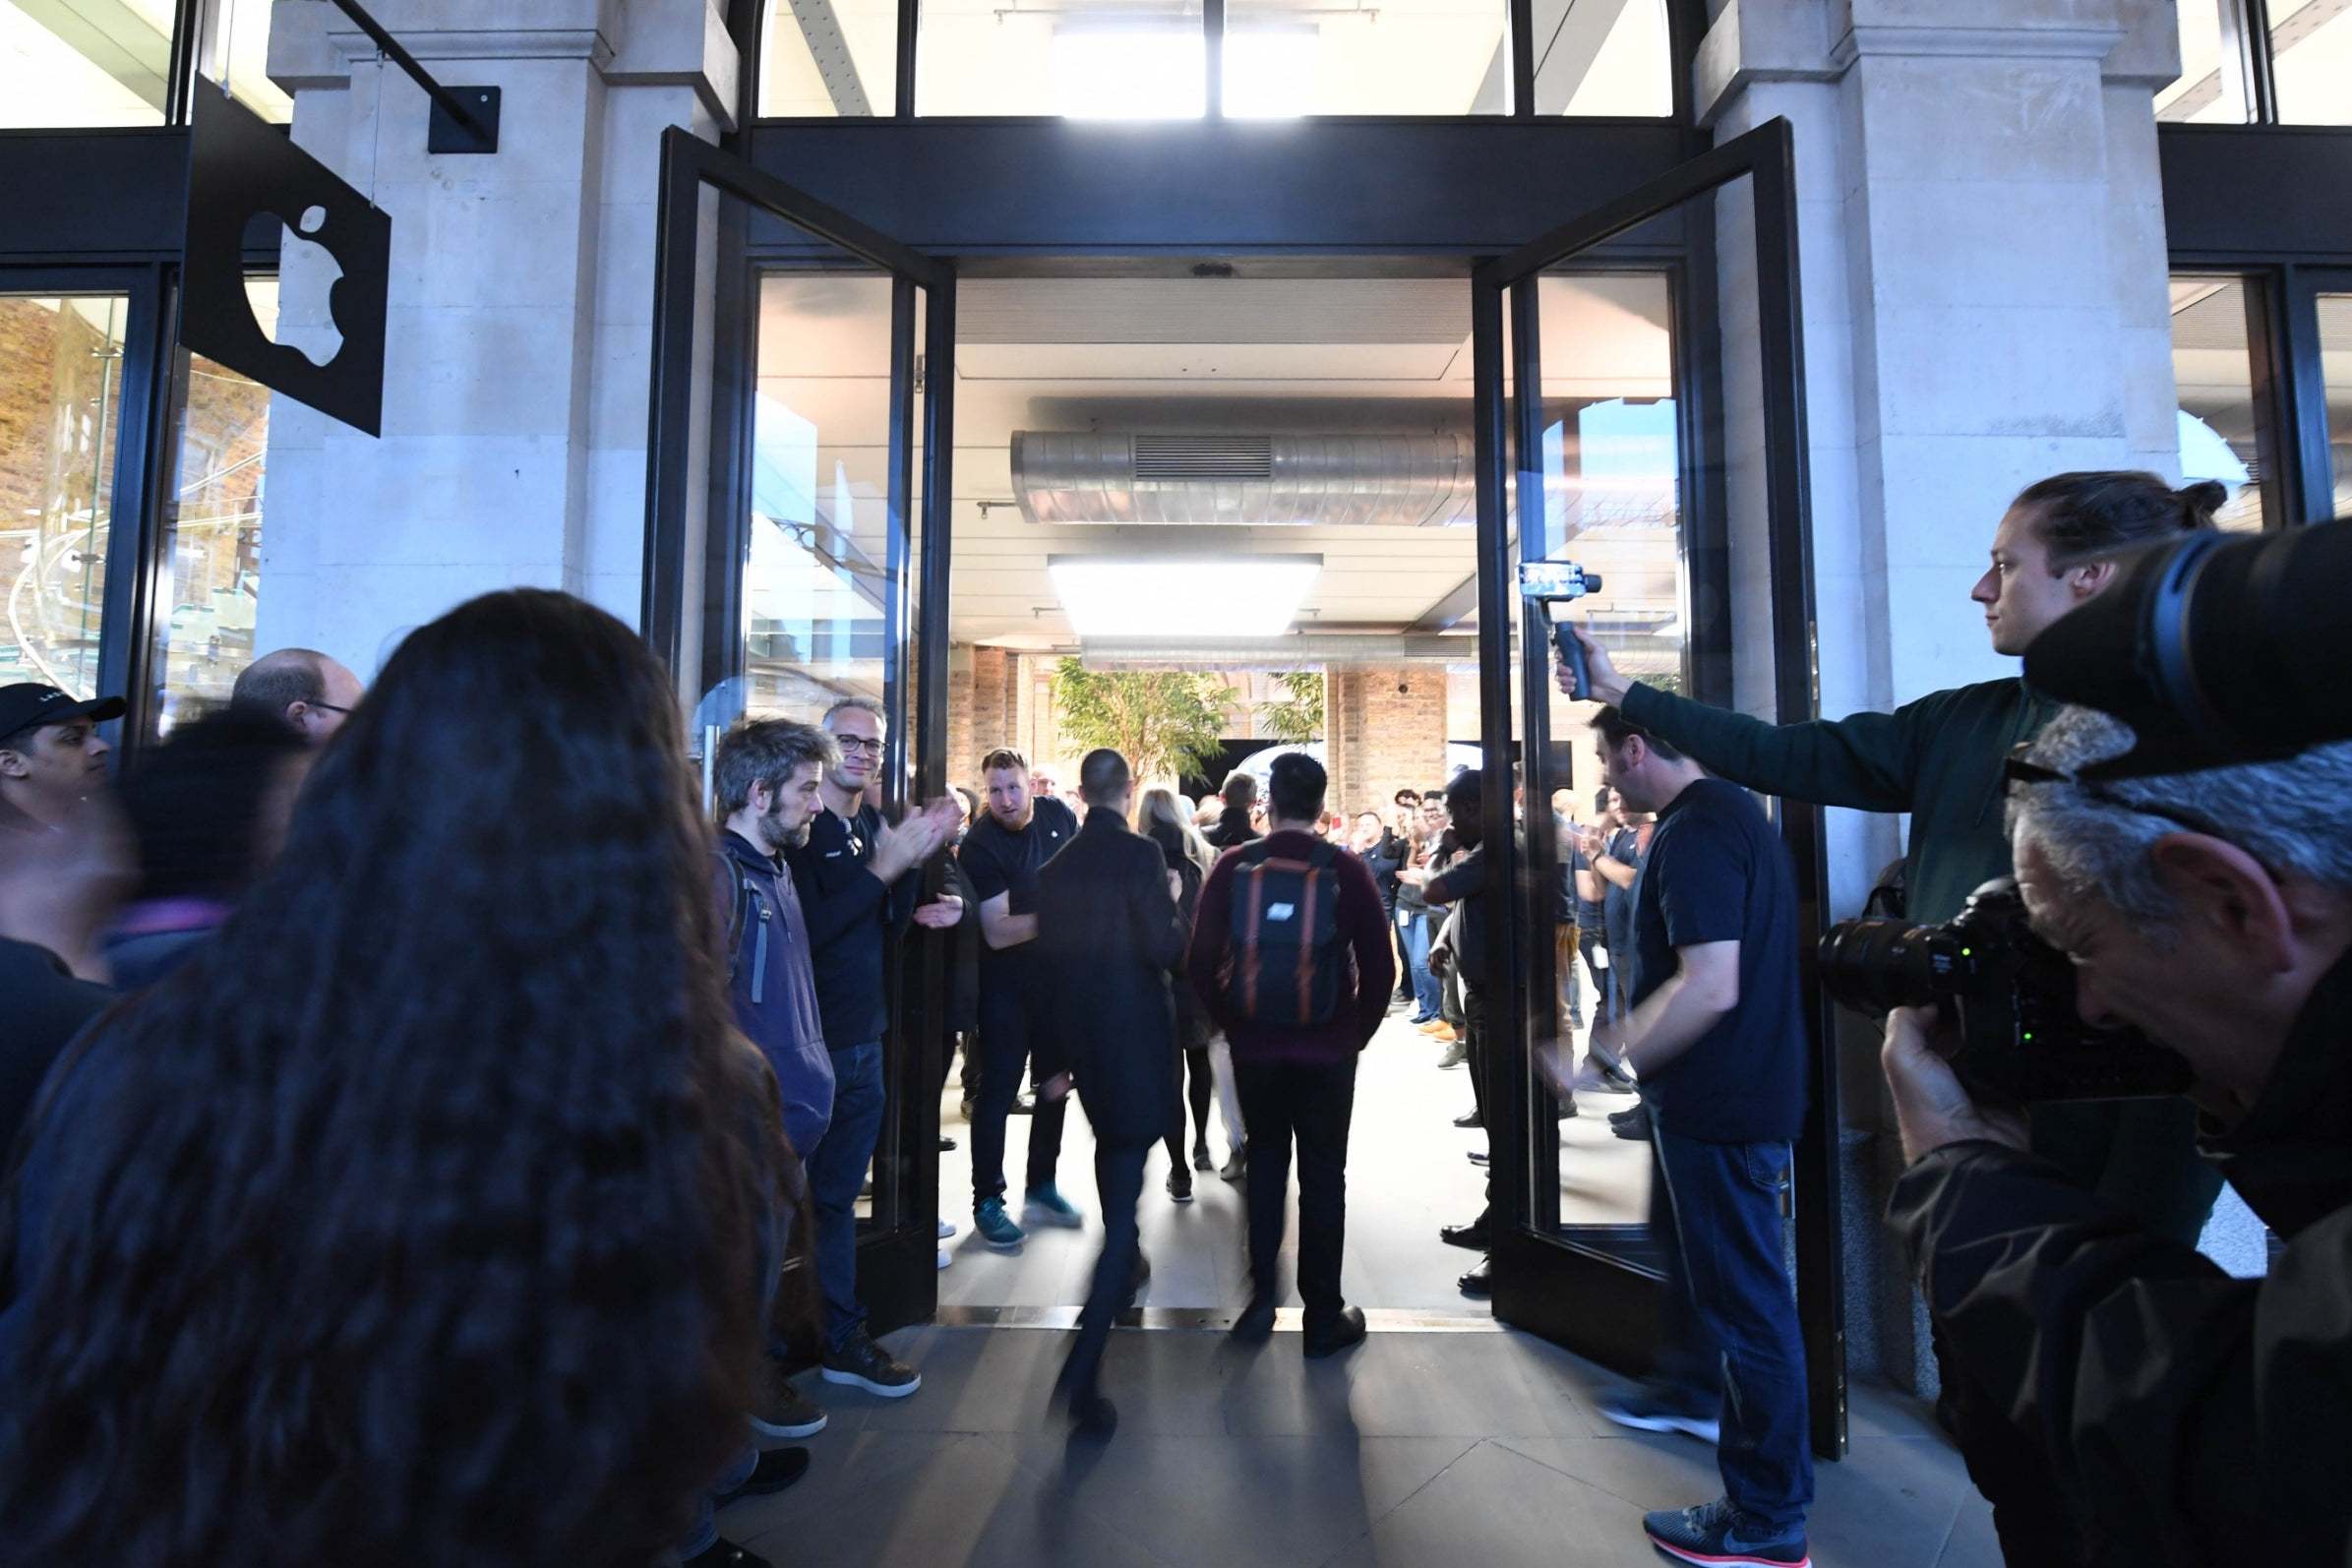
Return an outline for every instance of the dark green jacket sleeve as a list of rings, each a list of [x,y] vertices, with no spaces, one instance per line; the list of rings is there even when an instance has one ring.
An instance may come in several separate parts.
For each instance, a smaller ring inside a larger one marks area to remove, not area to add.
[[[1766,794],[1829,806],[1889,813],[1911,811],[1917,775],[1919,703],[1910,704],[1892,714],[1868,712],[1838,720],[1820,720],[1778,726],[1635,683],[1628,689],[1622,707],[1626,717],[1723,778]]]
[[[1960,1365],[2024,1440],[2041,1446],[2061,1484],[2087,1503],[2115,1560],[2196,1567],[2226,1562],[2340,1562],[2352,1519],[2342,1446],[2352,1408],[2352,1210],[2303,1231],[2266,1280],[2235,1280],[2193,1249],[2156,1236],[2065,1180],[2054,1168],[1990,1143],[1953,1145],[1924,1157],[1897,1184],[1889,1215],[1918,1260],[1926,1300]]]

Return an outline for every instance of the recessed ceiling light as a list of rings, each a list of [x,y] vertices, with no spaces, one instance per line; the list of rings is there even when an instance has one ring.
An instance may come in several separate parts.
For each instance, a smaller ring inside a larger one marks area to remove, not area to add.
[[[1054,557],[1048,569],[1065,612],[1080,638],[1231,637],[1278,635],[1289,629],[1322,566],[1319,555],[1242,555],[1220,557]]]

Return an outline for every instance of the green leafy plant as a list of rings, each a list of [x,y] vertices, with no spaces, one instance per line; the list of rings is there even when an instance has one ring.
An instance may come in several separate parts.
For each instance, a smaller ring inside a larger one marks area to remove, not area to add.
[[[1204,771],[1219,755],[1231,689],[1220,678],[1190,671],[1090,671],[1076,655],[1059,659],[1051,686],[1062,738],[1078,751],[1108,746],[1122,753],[1139,781]]]
[[[1282,695],[1255,705],[1259,724],[1264,734],[1287,743],[1303,744],[1324,738],[1326,678],[1320,669],[1279,672],[1272,677]]]

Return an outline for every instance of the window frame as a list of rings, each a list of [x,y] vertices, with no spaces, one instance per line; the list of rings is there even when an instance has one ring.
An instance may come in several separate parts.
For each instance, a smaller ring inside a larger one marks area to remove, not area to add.
[[[2218,123],[2241,126],[2328,128],[2318,122],[2281,119],[2278,106],[2268,0],[2202,0],[2217,9],[2220,38],[2216,71],[2220,77],[2223,101],[2239,111],[2237,118]]]

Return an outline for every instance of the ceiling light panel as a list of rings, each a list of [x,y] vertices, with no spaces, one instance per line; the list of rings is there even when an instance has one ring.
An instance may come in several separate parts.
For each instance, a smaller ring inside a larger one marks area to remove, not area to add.
[[[1301,555],[1156,556],[1135,557],[1055,557],[1048,564],[1055,591],[1074,632],[1082,639],[1278,635],[1289,629],[1321,571],[1322,557]]]

